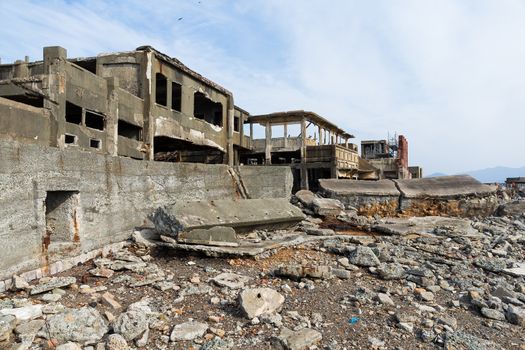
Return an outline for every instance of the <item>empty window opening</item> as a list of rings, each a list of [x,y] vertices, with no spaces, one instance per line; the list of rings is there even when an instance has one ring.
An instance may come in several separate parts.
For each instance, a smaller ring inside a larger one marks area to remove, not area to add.
[[[140,141],[142,138],[142,128],[138,126],[134,125],[123,120],[119,119],[118,122],[118,135],[128,138]]]
[[[31,95],[24,94],[20,95],[2,96],[1,97],[14,101],[28,105],[35,107],[42,108],[44,105],[44,98],[41,96],[37,96]]]
[[[156,73],[156,89],[155,102],[160,105],[167,106],[167,79],[164,75],[160,73]]]
[[[235,132],[239,132],[240,128],[240,118],[238,117],[234,117],[234,130]]]
[[[82,123],[82,108],[70,102],[66,101],[66,109],[65,118],[66,122],[79,125]]]
[[[66,134],[64,136],[65,144],[76,144],[77,142],[77,137],[76,135]]]
[[[175,82],[172,82],[172,94],[171,109],[181,112],[181,108],[182,92],[181,85]]]
[[[79,196],[78,191],[49,191],[46,193],[45,204],[46,232],[44,240],[44,248],[48,247],[50,243],[79,242],[79,223],[78,218]]]
[[[223,119],[222,104],[218,102],[215,102],[207,98],[204,94],[200,92],[196,92],[194,95],[194,114],[195,118],[201,119],[211,124],[222,127],[223,123]]]
[[[90,147],[93,148],[100,149],[101,147],[101,141],[98,139],[90,139]]]
[[[104,130],[105,124],[104,116],[100,114],[90,111],[86,110],[85,117],[85,125],[88,127],[99,130]]]

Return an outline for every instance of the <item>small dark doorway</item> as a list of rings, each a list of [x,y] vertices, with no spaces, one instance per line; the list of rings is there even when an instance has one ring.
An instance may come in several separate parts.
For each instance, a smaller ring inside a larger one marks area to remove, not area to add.
[[[79,236],[78,212],[79,202],[79,195],[78,191],[48,191],[46,196],[45,203],[46,231],[45,242],[47,239],[47,246],[51,243],[64,243],[79,242]]]

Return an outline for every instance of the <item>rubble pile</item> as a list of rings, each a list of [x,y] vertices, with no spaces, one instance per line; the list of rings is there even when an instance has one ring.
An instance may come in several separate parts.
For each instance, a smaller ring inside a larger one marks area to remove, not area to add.
[[[308,215],[300,223],[285,230],[259,229],[237,235],[238,245],[203,244],[206,239],[199,239],[195,246],[212,248],[215,254],[200,250],[182,249],[176,239],[146,231],[135,233],[133,243],[114,254],[97,258],[54,277],[45,277],[31,284],[15,275],[12,290],[0,296],[0,349],[82,349],[86,350],[149,349],[189,349],[212,350],[239,349],[318,349],[337,350],[363,348],[382,349],[525,349],[525,214],[519,201],[497,211],[501,215],[477,219],[431,217],[415,218],[364,217],[333,200],[321,200],[312,194],[304,193],[294,201]],[[240,258],[235,249],[251,251],[256,259]],[[258,244],[268,246],[270,240],[272,249],[258,249]]]

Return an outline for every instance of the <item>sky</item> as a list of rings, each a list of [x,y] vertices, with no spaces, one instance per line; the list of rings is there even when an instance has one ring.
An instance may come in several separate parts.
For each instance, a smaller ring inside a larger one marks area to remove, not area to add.
[[[64,46],[68,52],[68,57],[93,56],[103,52],[130,51],[141,45],[150,45],[171,56],[233,92],[236,104],[254,115],[287,110],[304,109],[318,113],[356,136],[355,143],[368,139],[384,139],[397,133],[408,138],[410,164],[422,166],[426,174],[441,172],[450,174],[496,166],[523,167],[525,162],[525,0],[340,0],[323,1],[305,0],[171,0],[149,1],[138,0],[46,1],[0,1],[2,20],[0,28],[0,57],[3,63],[9,63],[28,55],[31,60],[41,60],[43,46]]]

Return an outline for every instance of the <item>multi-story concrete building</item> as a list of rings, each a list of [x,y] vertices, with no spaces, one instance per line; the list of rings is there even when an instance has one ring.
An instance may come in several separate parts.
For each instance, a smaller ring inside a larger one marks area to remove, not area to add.
[[[0,65],[0,106],[3,117],[0,121],[1,135],[61,148],[71,147],[96,152],[149,160],[155,159],[207,163],[228,163],[233,166],[238,153],[249,146],[249,141],[243,134],[243,124],[249,116],[247,112],[235,106],[232,93],[190,69],[177,60],[169,57],[146,45],[134,51],[100,55],[96,57],[68,59],[66,49],[59,47],[44,47],[44,60],[35,62],[19,61],[13,64]]]

